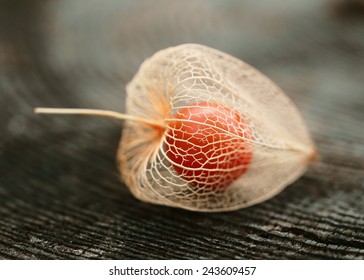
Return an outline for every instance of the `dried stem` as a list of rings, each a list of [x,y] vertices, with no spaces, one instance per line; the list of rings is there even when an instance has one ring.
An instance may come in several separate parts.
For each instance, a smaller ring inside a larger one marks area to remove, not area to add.
[[[40,114],[61,114],[80,115],[97,116],[116,119],[123,120],[129,120],[146,124],[154,127],[165,128],[165,125],[162,123],[140,117],[135,116],[107,110],[89,109],[67,108],[35,108],[34,112]]]

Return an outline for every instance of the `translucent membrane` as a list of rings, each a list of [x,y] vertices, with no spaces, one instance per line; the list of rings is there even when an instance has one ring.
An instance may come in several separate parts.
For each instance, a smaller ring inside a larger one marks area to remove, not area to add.
[[[261,202],[272,197],[303,174],[309,162],[315,158],[316,152],[308,131],[297,109],[284,93],[270,80],[254,68],[238,59],[214,49],[199,45],[187,44],[159,51],[143,63],[134,78],[127,86],[126,114],[144,121],[127,120],[124,125],[122,137],[117,155],[119,169],[126,184],[135,196],[144,201],[198,211],[227,211],[241,208]]]

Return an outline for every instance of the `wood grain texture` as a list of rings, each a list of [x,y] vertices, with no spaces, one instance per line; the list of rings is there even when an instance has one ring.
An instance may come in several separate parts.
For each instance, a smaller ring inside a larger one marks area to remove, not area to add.
[[[287,1],[286,5],[273,1],[264,4],[260,1],[223,1],[156,1],[86,1],[79,0],[51,1],[0,1],[0,259],[364,259],[364,51],[364,16],[360,10],[353,16],[334,1]],[[94,118],[37,116],[31,112],[35,106],[64,107],[87,107],[123,111],[126,84],[132,77],[141,62],[157,50],[187,42],[201,43],[235,55],[253,65],[279,84],[298,106],[312,131],[321,159],[301,178],[273,199],[252,207],[233,212],[206,214],[148,204],[135,200],[120,180],[114,163],[121,127],[118,122]]]

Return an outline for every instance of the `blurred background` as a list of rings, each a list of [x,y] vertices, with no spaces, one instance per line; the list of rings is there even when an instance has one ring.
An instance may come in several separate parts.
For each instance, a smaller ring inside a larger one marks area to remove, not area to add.
[[[90,258],[121,259],[176,259],[327,259],[364,259],[364,0],[255,1],[251,0],[150,1],[90,0],[0,0],[0,259]],[[249,63],[275,81],[297,105],[313,135],[321,158],[304,176],[273,199],[252,207],[228,213],[203,214],[148,204],[135,200],[120,180],[115,163],[115,156],[121,131],[119,122],[96,118],[41,116],[33,114],[33,107],[73,107],[108,109],[124,112],[125,87],[145,59],[161,49],[183,43],[199,43],[224,51]]]

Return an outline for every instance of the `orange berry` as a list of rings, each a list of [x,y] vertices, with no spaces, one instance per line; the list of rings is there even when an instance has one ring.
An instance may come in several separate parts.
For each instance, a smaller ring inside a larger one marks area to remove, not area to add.
[[[211,102],[198,102],[179,110],[174,117],[176,121],[170,123],[167,131],[165,149],[167,157],[169,158],[175,171],[192,185],[203,188],[220,189],[226,187],[245,173],[252,159],[253,154],[248,140],[253,140],[252,132],[246,120],[240,114],[229,108],[220,104]]]

